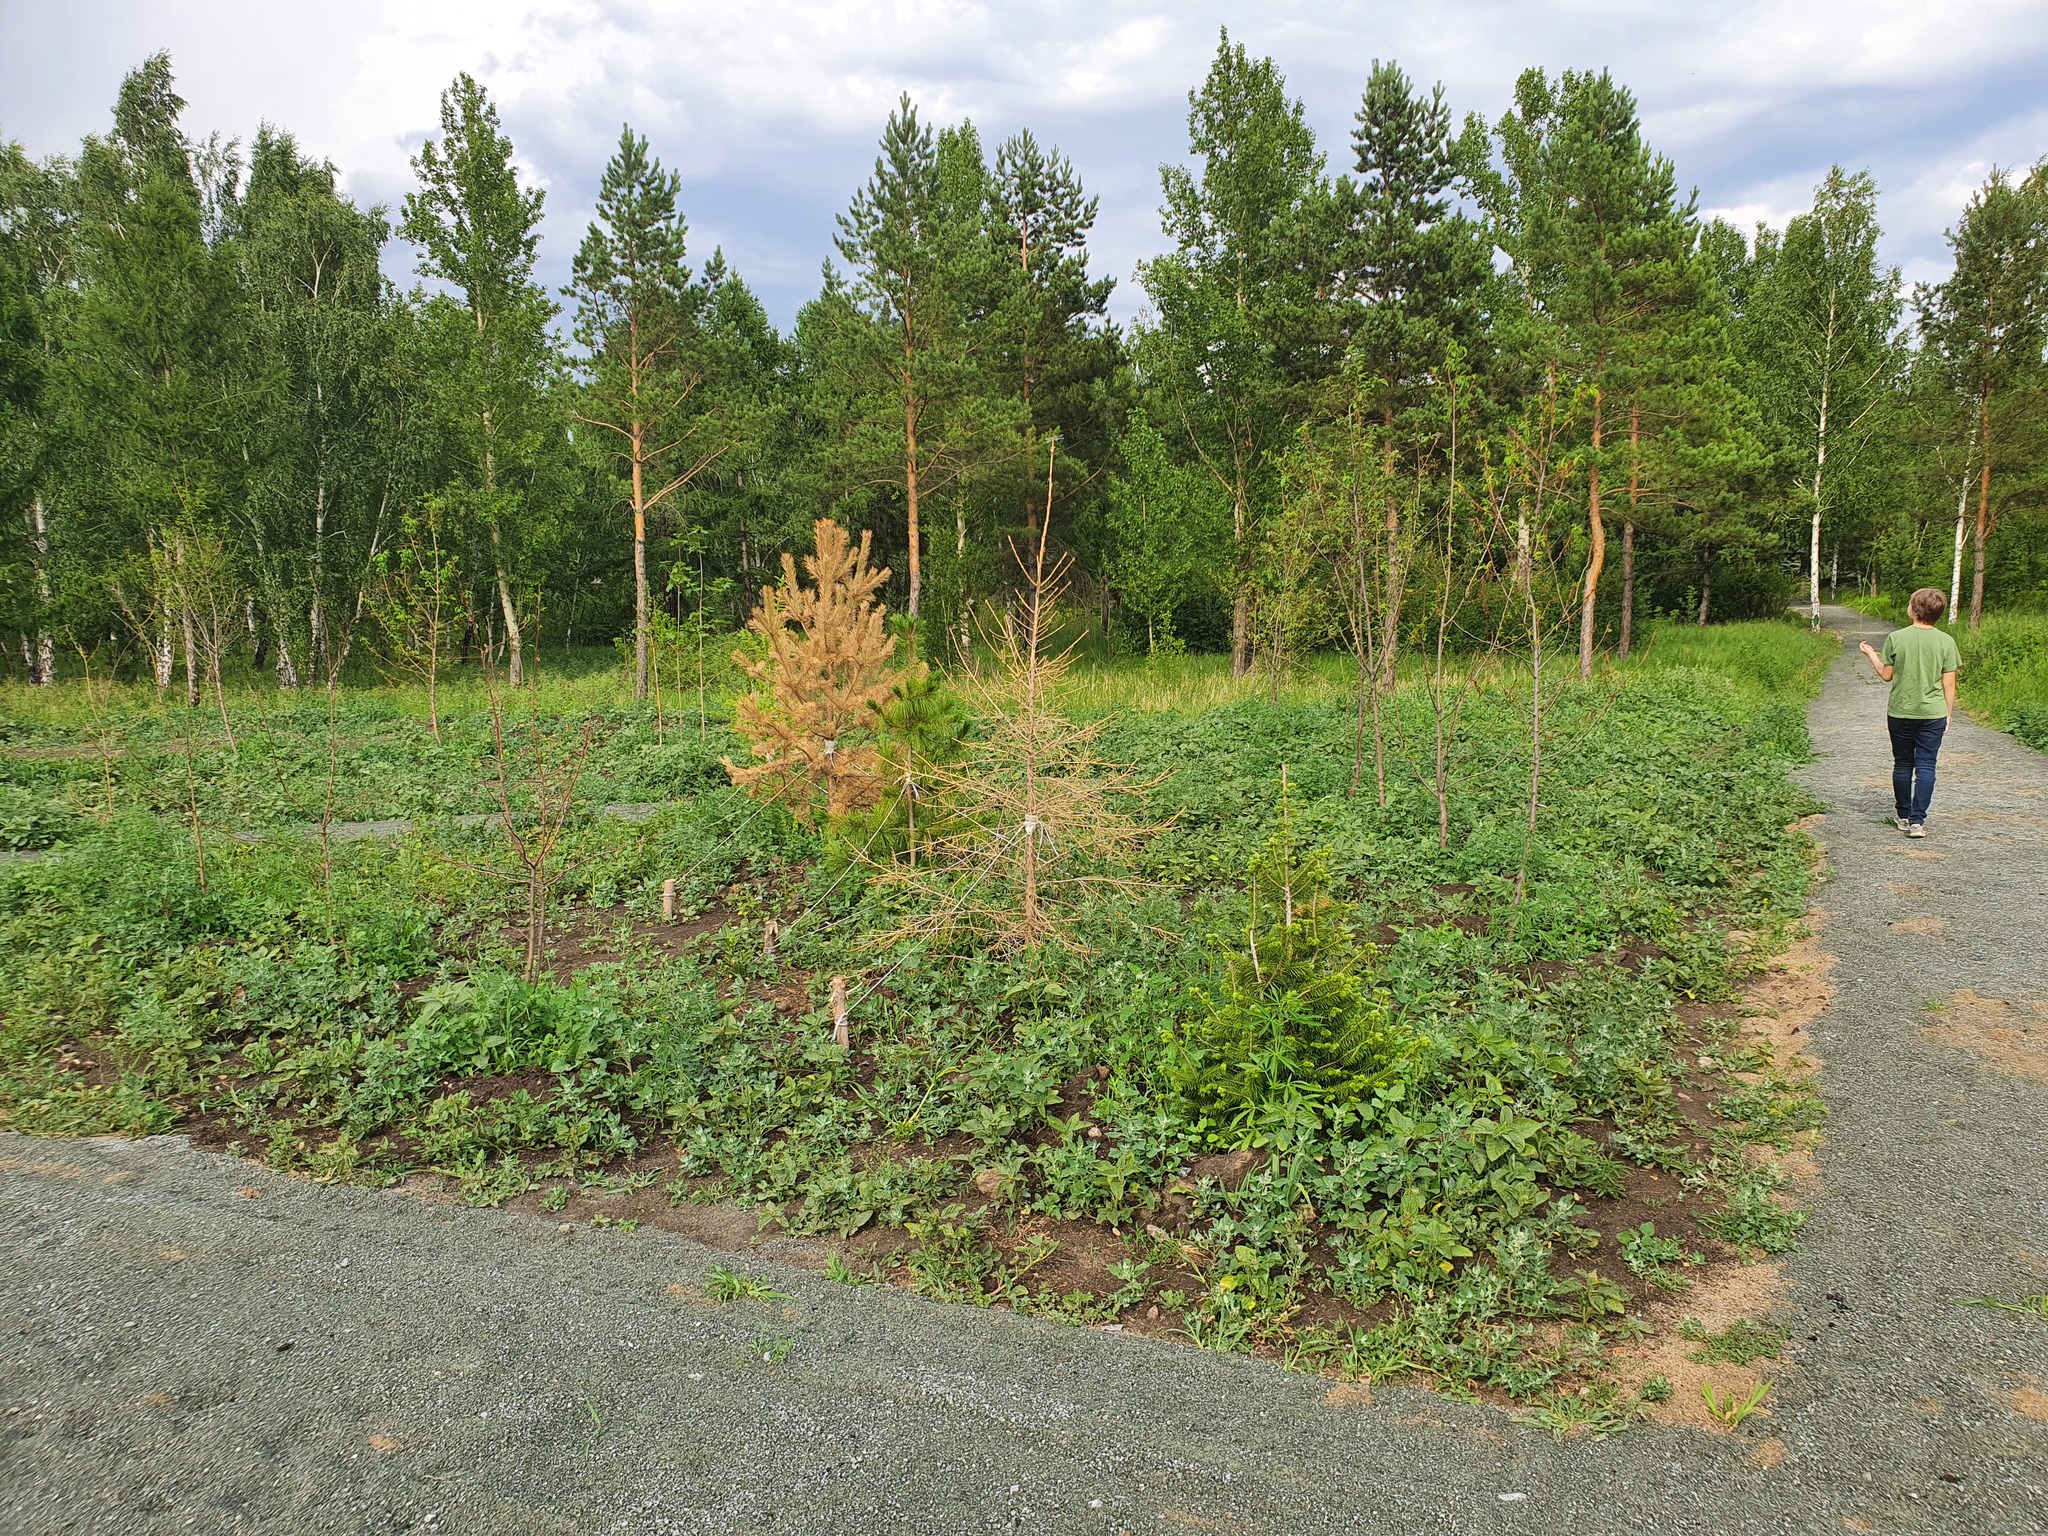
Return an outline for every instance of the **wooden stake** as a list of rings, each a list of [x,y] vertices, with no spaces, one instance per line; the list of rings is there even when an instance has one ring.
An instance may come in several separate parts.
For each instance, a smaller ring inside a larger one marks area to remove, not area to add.
[[[850,1048],[850,1029],[847,1014],[847,1000],[846,981],[843,976],[835,976],[832,981],[831,992],[831,1003],[835,1022],[833,1042],[843,1048]]]
[[[663,922],[673,922],[675,917],[677,880],[670,878],[663,882],[661,902]]]

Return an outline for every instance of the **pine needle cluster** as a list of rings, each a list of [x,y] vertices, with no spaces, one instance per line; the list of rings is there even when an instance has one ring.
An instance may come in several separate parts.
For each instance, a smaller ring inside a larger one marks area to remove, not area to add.
[[[762,643],[761,655],[736,650],[734,660],[756,686],[735,702],[734,727],[761,761],[744,766],[724,761],[732,781],[759,799],[783,804],[809,826],[821,804],[829,821],[875,806],[884,791],[883,766],[874,736],[878,713],[901,683],[924,668],[892,665],[897,641],[885,631],[886,609],[875,597],[891,571],[869,565],[871,535],[863,531],[857,546],[839,523],[821,518],[815,526],[815,553],[803,558],[810,585],[800,582],[794,558],[785,554],[780,587],[764,589],[748,626]]]

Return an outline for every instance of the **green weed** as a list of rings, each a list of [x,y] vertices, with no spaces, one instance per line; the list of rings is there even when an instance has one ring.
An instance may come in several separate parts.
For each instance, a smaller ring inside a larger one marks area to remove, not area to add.
[[[764,1282],[742,1275],[722,1266],[713,1266],[708,1272],[705,1289],[710,1298],[721,1303],[742,1300],[762,1301],[791,1299],[787,1294],[774,1289]]]
[[[1708,1382],[1701,1382],[1701,1395],[1710,1416],[1730,1429],[1736,1429],[1752,1415],[1761,1414],[1768,1416],[1771,1411],[1763,1405],[1771,1389],[1771,1383],[1761,1382],[1745,1397],[1739,1398],[1732,1392],[1723,1396]]]

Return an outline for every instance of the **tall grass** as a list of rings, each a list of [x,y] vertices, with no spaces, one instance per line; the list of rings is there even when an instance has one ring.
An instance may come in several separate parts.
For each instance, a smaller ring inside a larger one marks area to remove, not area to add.
[[[1961,626],[1956,633],[1962,660],[1958,681],[1961,699],[1967,708],[2031,746],[2048,751],[2048,614],[2012,614],[1988,617],[1975,631]]]
[[[1831,634],[1816,635],[1802,623],[1773,620],[1701,627],[1678,621],[1647,626],[1632,656],[1624,663],[1603,655],[1596,664],[1596,676],[1618,680],[1693,668],[1725,677],[1750,693],[1781,694],[1800,700],[1813,696],[1838,646]],[[1276,693],[1271,678],[1261,670],[1233,678],[1226,655],[1183,655],[1112,660],[1088,659],[1074,670],[1068,703],[1078,712],[1192,713]],[[1277,692],[1281,704],[1321,702],[1352,691],[1355,673],[1349,656],[1324,652],[1302,660],[1280,683]],[[1478,682],[1526,687],[1527,657],[1523,652],[1453,655],[1447,664],[1459,679],[1476,670]],[[1576,651],[1546,651],[1546,677],[1560,681],[1576,674]],[[1411,652],[1400,666],[1400,683],[1420,682],[1427,671],[1428,659]]]

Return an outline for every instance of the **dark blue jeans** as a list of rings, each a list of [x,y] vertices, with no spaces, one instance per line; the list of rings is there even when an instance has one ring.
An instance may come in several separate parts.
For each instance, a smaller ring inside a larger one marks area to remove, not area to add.
[[[1909,719],[1888,716],[1887,720],[1894,762],[1893,779],[1897,815],[1910,824],[1923,823],[1928,812],[1936,778],[1936,762],[1947,724],[1945,719]]]

